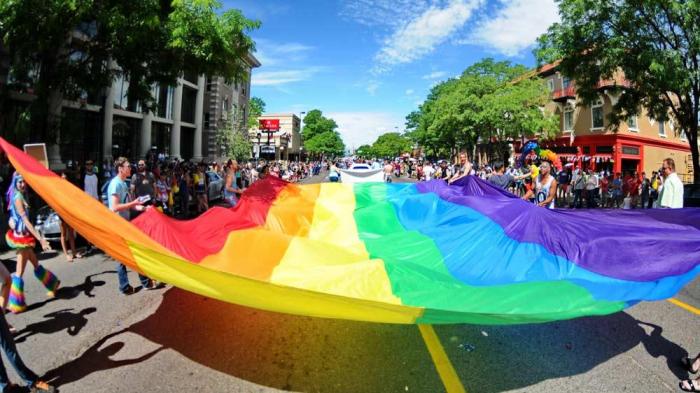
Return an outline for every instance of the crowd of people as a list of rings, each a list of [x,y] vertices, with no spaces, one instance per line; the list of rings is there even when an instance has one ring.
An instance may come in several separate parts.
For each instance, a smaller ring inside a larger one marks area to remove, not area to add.
[[[405,177],[423,181],[441,179],[451,182],[465,174],[476,176],[516,195],[534,202],[538,193],[544,190],[547,196],[537,202],[540,206],[545,199],[548,207],[571,208],[603,208],[646,209],[656,207],[682,207],[683,195],[683,185],[675,170],[675,162],[670,158],[664,160],[661,168],[648,176],[646,172],[631,171],[614,173],[569,167],[556,172],[549,161],[541,161],[539,166],[523,165],[519,167],[507,166],[502,162],[495,162],[490,165],[477,166],[470,163],[465,153],[459,155],[459,162],[453,164],[445,160],[438,161],[405,159],[369,161],[376,168],[383,167],[388,181],[393,177]],[[548,197],[551,188],[552,198]],[[540,184],[543,180],[548,184]]]

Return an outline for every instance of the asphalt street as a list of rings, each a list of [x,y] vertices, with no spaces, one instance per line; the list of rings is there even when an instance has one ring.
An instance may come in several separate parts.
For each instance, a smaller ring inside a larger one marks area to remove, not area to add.
[[[446,390],[436,366],[417,327],[332,320],[277,314],[224,303],[171,287],[124,296],[117,291],[116,262],[98,252],[68,264],[56,251],[42,254],[42,263],[63,281],[57,297],[49,300],[30,270],[24,274],[29,311],[7,318],[19,331],[16,337],[19,351],[30,368],[59,387],[61,392],[268,392],[283,391],[322,392],[441,392]],[[643,303],[613,315],[534,325],[508,326],[447,325],[433,327],[461,383],[468,392],[669,392],[678,391],[677,380],[688,376],[678,365],[679,358],[700,351],[700,341],[695,335],[700,317],[667,301]],[[676,298],[700,309],[700,285],[696,279]],[[14,254],[7,252],[2,255],[3,262],[13,269]],[[132,285],[139,285],[135,274],[130,273]],[[9,377],[20,381],[12,369]],[[323,181],[322,176],[310,181]]]

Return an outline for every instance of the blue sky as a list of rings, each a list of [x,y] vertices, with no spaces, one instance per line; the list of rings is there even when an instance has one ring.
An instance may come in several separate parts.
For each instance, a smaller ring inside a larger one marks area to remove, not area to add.
[[[318,108],[339,124],[339,131],[349,148],[372,142],[382,133],[403,130],[405,116],[420,104],[435,83],[460,74],[465,68],[484,57],[491,57],[531,66],[535,63],[531,50],[536,37],[558,20],[557,10],[554,0],[343,0],[226,0],[223,8],[239,8],[247,17],[262,21],[262,27],[251,34],[257,45],[256,55],[263,65],[253,71],[251,94],[261,98],[267,103],[267,112],[298,113]]]

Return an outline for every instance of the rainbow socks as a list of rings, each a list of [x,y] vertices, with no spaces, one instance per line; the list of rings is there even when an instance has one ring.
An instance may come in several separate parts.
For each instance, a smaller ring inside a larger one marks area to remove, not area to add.
[[[24,284],[22,277],[17,276],[14,272],[11,276],[12,281],[10,291],[8,302],[8,309],[12,312],[16,314],[25,311],[27,307],[25,301],[24,292],[23,288]]]
[[[49,296],[53,296],[55,291],[59,288],[60,282],[57,278],[53,273],[46,269],[41,265],[37,265],[34,270],[34,274],[36,278],[40,281],[47,290]]]

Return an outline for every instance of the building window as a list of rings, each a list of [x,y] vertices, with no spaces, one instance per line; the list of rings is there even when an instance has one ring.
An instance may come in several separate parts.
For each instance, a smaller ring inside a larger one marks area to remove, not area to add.
[[[211,91],[211,79],[209,78],[207,78],[205,82],[206,84],[206,91],[209,92]]]
[[[629,130],[635,132],[639,132],[638,124],[638,120],[637,116],[632,116],[627,119],[627,123]]]
[[[205,112],[204,115],[204,128],[207,129],[209,128],[210,120],[210,114],[209,112]]]
[[[666,137],[665,122],[665,120],[663,119],[659,119],[658,122],[658,130],[659,136],[664,137]]]
[[[222,108],[223,112],[228,112],[229,108],[229,103],[228,98],[224,98],[222,102]]]
[[[604,121],[603,104],[602,100],[598,100],[591,105],[592,121],[592,129],[602,129],[604,126]]]
[[[563,77],[562,79],[562,83],[563,89],[565,89],[569,87],[571,83],[570,79],[566,77]]]
[[[555,79],[551,78],[547,80],[547,85],[548,89],[550,92],[554,91],[554,80]]]
[[[574,126],[574,110],[572,106],[567,104],[564,109],[564,121],[563,123],[564,131],[572,131]]]
[[[639,147],[631,146],[622,146],[622,154],[627,155],[639,155],[640,152]]]

